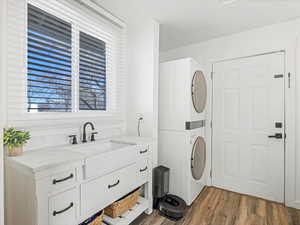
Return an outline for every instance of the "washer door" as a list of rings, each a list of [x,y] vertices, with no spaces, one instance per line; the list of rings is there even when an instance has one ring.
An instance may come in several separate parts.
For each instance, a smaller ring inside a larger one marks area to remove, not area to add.
[[[191,171],[192,175],[195,180],[200,180],[202,177],[205,169],[206,161],[206,145],[205,141],[203,137],[197,137],[197,138],[193,146],[193,148],[191,158]]]
[[[193,77],[192,84],[192,89],[191,93],[192,95],[192,99],[193,105],[197,113],[202,113],[204,110],[206,105],[207,97],[207,89],[206,80],[204,75],[202,71],[196,71]]]

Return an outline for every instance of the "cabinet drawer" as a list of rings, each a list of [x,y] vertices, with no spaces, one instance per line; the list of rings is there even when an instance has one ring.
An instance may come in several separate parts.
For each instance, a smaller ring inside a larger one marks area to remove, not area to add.
[[[101,210],[107,206],[125,195],[134,189],[136,185],[136,163],[115,172],[88,182],[81,185],[81,213],[84,215],[95,212],[96,211]]]
[[[150,149],[148,145],[140,145],[138,148],[138,156],[142,157],[147,156],[150,154]]]
[[[55,174],[50,177],[50,181],[51,191],[53,191],[67,187],[76,183],[77,179],[76,170],[77,169],[73,168],[60,173]]]
[[[137,181],[139,185],[143,184],[143,183],[147,182],[149,174],[149,159],[145,158],[147,159],[140,160],[139,164],[138,162],[137,165],[137,171],[136,169],[137,175]]]
[[[76,211],[77,213],[78,201],[78,192],[76,188],[75,188],[59,194],[49,198],[49,225],[72,225],[76,223],[77,218]]]
[[[102,154],[95,156],[90,157],[86,159],[85,168],[85,179],[102,176],[122,168],[127,166],[136,162],[137,156],[135,148],[138,148],[136,147],[131,147],[129,148],[116,151],[107,152],[104,154]]]

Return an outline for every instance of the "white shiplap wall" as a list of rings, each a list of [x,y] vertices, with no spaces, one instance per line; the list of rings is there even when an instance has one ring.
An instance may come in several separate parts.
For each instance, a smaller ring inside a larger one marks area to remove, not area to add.
[[[52,121],[54,125],[39,123],[29,125],[25,124],[22,127],[21,123],[17,128],[24,129],[31,133],[31,139],[25,147],[25,151],[37,150],[44,149],[50,147],[68,144],[70,140],[68,136],[73,134],[77,135],[79,142],[82,136],[83,130],[83,124],[88,121],[92,122],[95,126],[95,128],[98,133],[95,139],[99,140],[122,135],[125,131],[125,122],[118,120],[111,120],[95,118],[87,118],[83,119],[71,120],[63,122]],[[90,127],[88,127],[88,132],[91,132]]]
[[[66,0],[62,1],[52,0],[53,1],[31,0],[7,0],[8,4],[7,15],[8,15],[7,24],[7,34],[8,38],[7,47],[7,61],[8,91],[7,101],[8,121],[13,124],[18,122],[54,119],[62,118],[66,119],[70,119],[70,113],[27,113],[27,75],[26,77],[27,69],[26,61],[27,55],[27,2],[36,6],[68,22],[73,23],[73,26],[78,28],[83,31],[91,34],[105,41],[107,45],[107,94],[108,98],[107,103],[108,108],[107,112],[74,112],[71,117],[75,118],[84,117],[96,117],[101,116],[116,117],[120,119],[124,119],[125,112],[124,107],[125,94],[126,66],[125,58],[126,52],[126,28],[118,26],[99,16],[75,1]],[[78,77],[78,68],[74,64],[72,75]],[[78,36],[74,34],[73,39],[73,43],[79,43]],[[77,55],[73,55],[71,60],[78,61]],[[78,82],[74,82],[74,87],[78,90]],[[73,99],[79,98],[74,95]],[[74,49],[78,47],[73,45]]]
[[[123,134],[125,130],[126,94],[126,25],[122,23],[117,25],[106,18],[103,18],[94,12],[89,11],[82,3],[87,1],[81,1],[80,5],[76,1],[66,0],[60,1],[54,0],[50,1],[32,0],[6,0],[8,8],[4,11],[7,15],[6,28],[6,34],[7,40],[6,44],[7,52],[5,60],[7,61],[6,68],[7,90],[6,107],[7,121],[6,126],[30,131],[32,138],[24,150],[34,150],[69,143],[68,135],[73,134],[81,135],[83,123],[89,121],[94,122],[98,132],[97,138],[101,139]],[[27,36],[26,32],[27,22],[27,15],[26,11],[28,2],[44,9],[48,9],[52,13],[60,17],[71,17],[75,20],[83,25],[83,29],[95,27],[99,35],[104,29],[107,33],[100,34],[108,40],[106,41],[114,40],[117,45],[111,48],[109,54],[112,60],[117,62],[107,82],[110,93],[109,104],[111,111],[107,113],[84,112],[76,113],[26,113],[27,97],[26,93],[27,87],[26,67],[27,47]],[[116,51],[118,47],[121,51]]]
[[[10,41],[6,43],[6,47],[10,48],[9,55],[2,52],[8,62],[4,78],[10,80],[7,84],[0,82],[9,90],[9,97],[3,99],[5,103],[2,112],[9,117],[5,126],[12,126],[30,131],[32,138],[24,150],[36,150],[68,143],[68,135],[73,134],[81,135],[83,123],[89,121],[94,123],[98,132],[97,138],[100,139],[127,133],[136,135],[136,118],[137,114],[141,114],[146,115],[144,121],[148,126],[142,126],[142,132],[143,136],[157,137],[157,97],[159,41],[159,25],[155,20],[149,23],[148,20],[136,18],[137,26],[134,26],[134,31],[127,32],[126,24],[116,18],[111,17],[110,13],[106,12],[100,7],[99,11],[116,23],[120,24],[123,29],[121,41],[119,43],[123,50],[124,57],[119,58],[118,69],[123,76],[117,78],[118,86],[118,91],[115,97],[119,107],[114,115],[104,115],[98,116],[94,114],[77,114],[72,116],[61,114],[57,114],[50,117],[46,114],[41,116],[34,115],[26,116],[17,112],[19,110],[26,110],[26,105],[13,104],[20,98],[24,99],[26,91],[26,80],[19,80],[19,78],[25,75],[26,69],[26,65],[24,59],[26,55],[26,35],[23,31],[26,24],[26,0],[0,0],[1,3],[8,1],[10,6],[7,10],[0,7],[4,12],[1,16],[6,16],[10,21],[5,21],[6,31],[6,35]],[[94,0],[77,0],[85,3],[89,3],[97,8]],[[131,79],[127,79],[127,65],[129,65]],[[157,160],[157,148],[155,145],[155,163]],[[61,2],[74,2],[74,0],[58,0]],[[131,90],[131,94],[127,98],[127,89]],[[10,101],[8,105],[10,109],[7,111],[6,101]],[[15,86],[19,81],[21,88]],[[57,0],[49,0],[48,4]],[[3,93],[6,94],[6,89],[2,89]],[[127,49],[131,49],[130,53],[127,53]],[[45,2],[47,1],[41,0],[38,2]],[[127,36],[130,36],[129,40],[127,40]],[[138,82],[134,79],[138,77]],[[0,212],[0,221],[2,217]],[[126,45],[130,42],[130,46]],[[15,84],[14,80],[18,80]],[[145,94],[146,98],[142,98]]]
[[[157,155],[158,119],[158,91],[159,57],[159,23],[151,18],[140,18],[139,20],[129,23],[128,30],[128,46],[129,50],[128,55],[128,73],[129,75],[127,80],[129,89],[127,95],[127,102],[130,103],[127,107],[127,114],[126,121],[128,122],[127,127],[127,133],[130,135],[137,135],[138,118],[142,116],[143,118],[140,128],[141,128],[141,136],[154,138],[155,142],[153,146],[153,157],[155,166],[157,162]]]
[[[4,225],[4,163],[3,140],[2,138],[3,134],[3,130],[5,123],[6,118],[5,95],[6,91],[5,72],[5,37],[4,33],[5,32],[6,10],[6,1],[2,0],[4,1],[0,1],[0,225]]]

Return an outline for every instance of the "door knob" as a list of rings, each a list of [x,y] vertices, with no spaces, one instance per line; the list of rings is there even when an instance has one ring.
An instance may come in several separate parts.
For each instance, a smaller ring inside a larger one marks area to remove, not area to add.
[[[274,135],[268,136],[269,138],[282,139],[283,137],[282,133],[277,133]]]

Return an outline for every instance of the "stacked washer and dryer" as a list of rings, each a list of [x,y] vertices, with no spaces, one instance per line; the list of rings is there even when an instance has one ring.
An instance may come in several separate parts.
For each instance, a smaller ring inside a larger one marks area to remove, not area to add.
[[[170,194],[176,195],[182,198],[189,206],[195,200],[206,184],[207,173],[206,162],[207,162],[205,130],[206,107],[207,97],[207,88],[205,76],[202,68],[196,61],[191,58],[177,60],[161,63],[160,68],[159,95],[159,143],[158,156],[159,164],[170,168]]]

